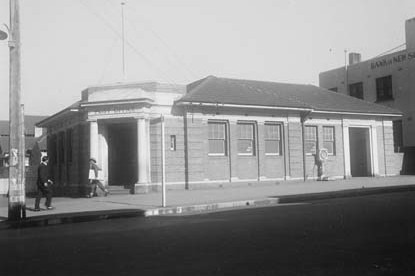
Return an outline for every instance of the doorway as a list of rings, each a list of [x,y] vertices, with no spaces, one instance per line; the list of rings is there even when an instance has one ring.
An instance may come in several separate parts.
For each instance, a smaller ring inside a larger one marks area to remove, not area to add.
[[[126,123],[116,123],[108,125],[108,183],[112,186],[119,186],[130,187],[136,183],[138,179],[137,164],[137,124],[133,122]]]
[[[370,135],[369,128],[359,127],[350,127],[349,130],[350,156],[350,163],[351,173],[352,177],[363,177],[372,176],[371,165],[370,142]]]

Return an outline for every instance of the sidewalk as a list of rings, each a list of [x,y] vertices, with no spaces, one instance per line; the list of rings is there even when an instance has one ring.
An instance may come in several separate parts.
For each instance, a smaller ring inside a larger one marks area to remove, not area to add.
[[[8,199],[0,195],[0,229],[12,226],[36,226],[104,219],[131,216],[148,216],[174,214],[181,214],[191,212],[208,212],[217,210],[250,206],[263,206],[328,198],[411,190],[415,190],[415,176],[398,176],[396,177],[362,178],[355,178],[348,180],[322,181],[306,181],[284,182],[273,184],[244,185],[240,187],[218,188],[191,190],[166,190],[166,207],[162,209],[162,193],[157,193],[126,195],[110,195],[106,197],[101,196],[92,198],[73,198],[61,197],[53,198],[54,210],[43,210],[39,212],[33,212],[34,198],[26,198],[26,220],[18,224],[12,224],[7,221],[8,209]],[[43,197],[41,204],[45,201]]]

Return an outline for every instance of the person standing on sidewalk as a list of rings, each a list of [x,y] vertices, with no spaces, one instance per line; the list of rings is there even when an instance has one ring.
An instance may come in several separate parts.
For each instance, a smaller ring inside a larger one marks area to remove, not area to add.
[[[97,188],[97,184],[98,185],[100,189],[104,192],[104,196],[106,196],[110,193],[109,192],[104,186],[100,180],[99,177],[99,171],[101,171],[101,169],[96,163],[96,159],[91,157],[89,161],[90,165],[89,170],[89,181],[92,186],[91,187],[91,191],[88,197],[92,198],[96,193]]]
[[[51,204],[52,198],[52,194],[51,185],[53,184],[52,179],[51,181],[49,177],[48,162],[49,158],[47,156],[43,156],[41,160],[42,160],[38,168],[37,186],[38,190],[35,201],[35,206],[34,211],[40,211],[40,203],[42,196],[46,196],[46,200],[45,205],[48,210],[54,209]]]

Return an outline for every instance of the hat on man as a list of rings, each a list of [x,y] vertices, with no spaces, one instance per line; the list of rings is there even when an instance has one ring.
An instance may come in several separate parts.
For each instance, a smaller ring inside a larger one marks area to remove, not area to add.
[[[95,164],[97,162],[95,158],[91,157],[89,160],[89,161],[93,161]]]

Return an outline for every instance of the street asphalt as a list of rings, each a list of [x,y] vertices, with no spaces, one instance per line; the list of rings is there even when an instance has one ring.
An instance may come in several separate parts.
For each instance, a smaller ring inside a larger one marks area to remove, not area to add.
[[[26,198],[26,218],[18,222],[8,221],[8,198],[0,195],[0,230],[15,227],[21,227],[42,226],[126,217],[141,216],[178,215],[227,210],[234,208],[249,208],[261,206],[273,206],[277,204],[284,204],[340,197],[360,196],[372,194],[408,191],[415,191],[415,176],[396,176],[394,177],[354,178],[346,180],[318,181],[311,180],[307,181],[297,181],[275,182],[264,184],[251,183],[242,185],[238,187],[229,187],[202,189],[188,190],[166,190],[166,206],[162,207],[162,196],[160,192],[156,193],[125,195],[110,195],[105,197],[101,194],[97,197],[89,198],[54,197],[52,204],[56,209],[50,210],[44,208],[39,212],[34,212],[34,198]],[[41,199],[43,205],[45,199]]]

